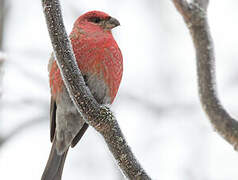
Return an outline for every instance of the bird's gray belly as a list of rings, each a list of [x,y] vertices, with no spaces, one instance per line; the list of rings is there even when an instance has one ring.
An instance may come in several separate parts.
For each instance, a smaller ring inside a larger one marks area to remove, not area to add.
[[[96,74],[93,74],[89,75],[84,75],[84,77],[86,84],[89,88],[92,94],[99,104],[110,104],[111,100],[109,94],[109,89],[107,85],[105,83],[102,76],[97,76]]]
[[[85,122],[83,118],[74,105],[69,95],[65,86],[63,86],[62,93],[57,97],[56,124],[56,136],[57,138],[56,145],[58,153],[61,154],[66,151],[66,149],[70,146],[72,141],[82,127]],[[85,81],[95,99],[96,99],[98,103],[103,104],[109,104],[110,102],[109,90],[102,79],[96,78],[98,77],[94,75],[88,76],[90,75],[84,75]]]

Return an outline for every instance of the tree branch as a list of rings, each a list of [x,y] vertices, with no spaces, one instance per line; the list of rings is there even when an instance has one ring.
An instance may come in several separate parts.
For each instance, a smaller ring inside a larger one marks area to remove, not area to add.
[[[200,100],[203,108],[210,120],[216,131],[226,139],[230,143],[237,149],[238,147],[238,122],[230,116],[221,104],[216,92],[215,64],[215,60],[214,51],[213,41],[211,36],[207,19],[207,12],[208,0],[195,0],[191,3],[181,3],[181,0],[173,0],[174,5],[183,17],[190,31],[193,41],[196,52],[197,66],[198,83]]]
[[[6,1],[4,0],[0,0],[0,50],[4,49],[3,48],[4,31],[5,26],[3,25],[5,25],[7,13],[8,9],[6,5]]]
[[[4,12],[5,0],[0,0],[0,50],[2,50],[3,38],[3,34],[4,20]]]
[[[108,107],[104,106],[100,106],[96,101],[87,87],[80,72],[76,63],[75,57],[72,50],[71,44],[66,33],[65,28],[63,22],[61,10],[59,0],[42,0],[42,3],[47,24],[52,44],[58,65],[60,69],[61,75],[69,93],[77,109],[83,116],[86,122],[95,128],[104,138],[109,148],[117,162],[120,167],[126,176],[131,179],[150,179],[139,163],[134,156],[125,139],[120,129],[116,119],[113,114]]]
[[[195,4],[196,4],[200,7],[206,11],[209,3],[209,0],[193,0]]]

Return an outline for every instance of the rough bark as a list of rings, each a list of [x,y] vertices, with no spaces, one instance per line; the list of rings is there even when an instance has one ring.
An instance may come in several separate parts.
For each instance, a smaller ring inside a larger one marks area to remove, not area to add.
[[[77,109],[82,115],[87,123],[96,129],[104,138],[110,150],[124,174],[130,179],[150,179],[139,163],[136,159],[126,141],[122,133],[115,117],[108,107],[99,105],[94,98],[85,84],[85,83],[76,63],[75,57],[72,50],[71,44],[67,35],[65,29],[63,22],[60,4],[59,0],[42,0],[42,4],[52,44],[58,65],[60,69],[61,75],[69,93]]]
[[[210,33],[209,26],[207,18],[207,14],[208,0],[195,0],[189,4],[186,0],[173,0],[174,5],[182,16],[190,32],[194,45],[196,52],[197,68],[198,84],[200,100],[203,108],[210,120],[216,131],[227,141],[234,146],[236,150],[238,147],[238,123],[235,119],[231,117],[222,105],[217,95],[216,88],[215,65],[215,59],[213,41]]]

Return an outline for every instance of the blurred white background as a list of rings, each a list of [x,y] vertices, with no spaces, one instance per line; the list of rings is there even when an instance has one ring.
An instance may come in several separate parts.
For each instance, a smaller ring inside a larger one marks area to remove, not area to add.
[[[116,100],[112,107],[130,146],[138,159],[153,179],[168,180],[238,180],[238,155],[229,144],[225,141],[214,131],[200,106],[197,91],[195,55],[191,39],[187,29],[181,17],[175,9],[171,1],[165,0],[135,0],[125,1],[95,0],[79,1],[69,0],[61,1],[66,28],[69,34],[75,19],[83,13],[92,10],[102,10],[121,21],[121,26],[113,31],[124,57],[124,71],[122,83]],[[4,68],[2,96],[0,100],[0,136],[4,138],[17,128],[19,132],[10,137],[0,147],[0,179],[9,180],[18,179],[31,180],[40,179],[50,151],[49,124],[49,102],[50,98],[47,67],[49,57],[52,50],[40,1],[24,0],[25,1],[7,0],[8,14],[6,18],[3,47],[7,57]],[[219,97],[224,105],[231,114],[238,118],[238,103],[234,100],[238,98],[238,67],[237,58],[238,36],[237,9],[238,1],[234,0],[226,1],[211,1],[208,11],[210,26],[215,45],[218,88]],[[89,180],[119,180],[123,178],[101,136],[90,127],[82,140],[74,149],[70,149],[63,174],[63,180],[74,180],[78,179]]]

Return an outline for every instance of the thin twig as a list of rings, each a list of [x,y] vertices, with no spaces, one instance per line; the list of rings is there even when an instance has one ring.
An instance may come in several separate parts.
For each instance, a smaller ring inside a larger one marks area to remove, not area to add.
[[[42,3],[51,40],[52,44],[59,68],[60,68],[61,75],[69,93],[77,109],[84,117],[86,122],[95,128],[104,138],[109,148],[117,162],[120,167],[126,176],[131,179],[150,179],[139,163],[136,159],[128,145],[120,129],[116,119],[108,107],[104,106],[100,106],[96,101],[86,86],[81,73],[76,64],[75,57],[72,50],[71,44],[66,33],[65,28],[63,22],[61,10],[59,0],[42,0]]]
[[[198,81],[200,100],[203,108],[210,120],[216,131],[226,139],[230,143],[237,149],[238,147],[238,122],[230,116],[221,104],[216,91],[215,65],[215,59],[213,41],[211,36],[207,19],[207,14],[208,0],[194,0],[194,2],[187,4],[186,7],[189,6],[189,9],[182,11],[180,9],[186,9],[181,1],[182,0],[173,0],[176,8],[180,12],[184,19],[190,31],[193,41],[196,52]]]

